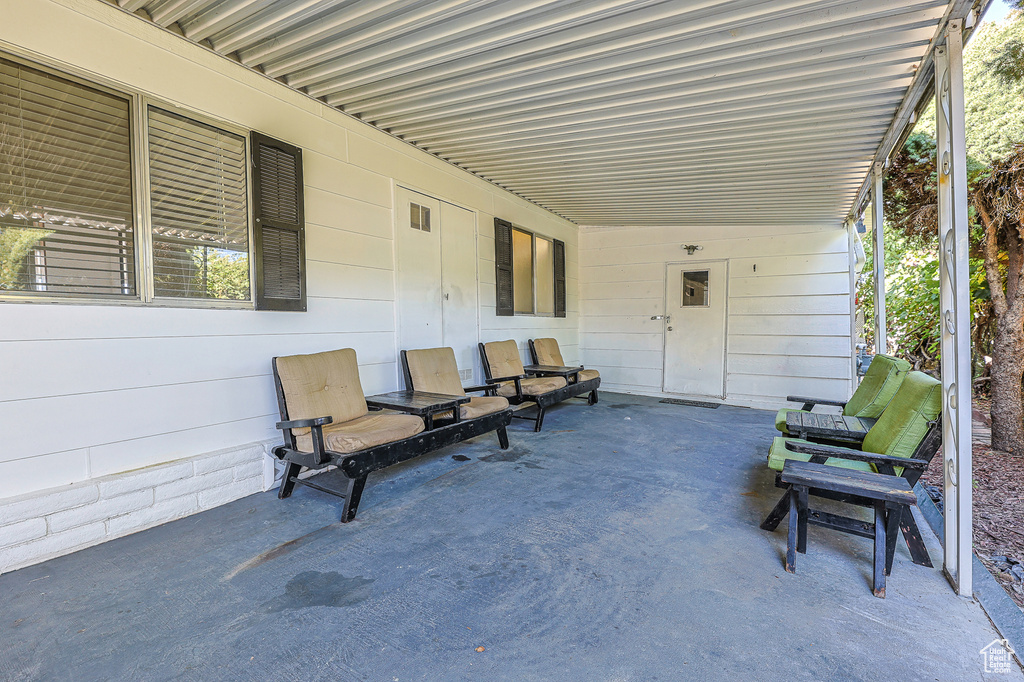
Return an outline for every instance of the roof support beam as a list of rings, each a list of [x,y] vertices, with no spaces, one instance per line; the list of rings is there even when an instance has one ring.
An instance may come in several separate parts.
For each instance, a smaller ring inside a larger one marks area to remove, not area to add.
[[[963,76],[963,20],[956,19],[949,22],[945,43],[935,50],[935,86],[936,98],[938,187],[938,223],[940,254],[941,363],[943,398],[944,517],[944,571],[957,593],[973,599],[972,553],[972,397],[969,272],[968,207]]]
[[[888,353],[885,276],[884,217],[883,186],[884,168],[882,163],[875,163],[873,173],[873,180],[874,184],[872,206],[874,249],[873,253],[874,273],[875,327],[875,345],[876,353]]]

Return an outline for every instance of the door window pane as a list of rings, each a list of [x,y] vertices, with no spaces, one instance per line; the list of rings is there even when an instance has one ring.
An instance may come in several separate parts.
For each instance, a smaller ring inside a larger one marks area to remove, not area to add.
[[[709,271],[705,270],[699,271],[684,271],[682,274],[681,291],[681,307],[705,307],[709,305],[709,293],[708,289]]]
[[[514,304],[515,312],[530,314],[534,312],[533,238],[531,234],[517,229],[513,229],[513,262]]]
[[[537,313],[542,314],[554,314],[554,274],[553,241],[540,237],[536,237],[536,269]]]
[[[73,294],[135,296],[135,239],[133,221],[130,109],[127,99],[0,58],[0,293]]]

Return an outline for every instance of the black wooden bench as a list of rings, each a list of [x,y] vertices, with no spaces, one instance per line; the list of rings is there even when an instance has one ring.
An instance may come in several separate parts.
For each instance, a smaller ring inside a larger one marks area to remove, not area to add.
[[[876,597],[885,598],[885,578],[891,571],[902,514],[912,514],[911,507],[916,506],[916,497],[907,480],[894,476],[788,459],[780,476],[782,482],[789,486],[789,528],[785,571],[795,573],[796,552],[806,553],[808,523],[850,534],[874,539],[872,591]],[[810,508],[807,502],[811,489],[852,496],[872,503],[875,518],[871,523]]]
[[[407,413],[399,415],[370,412],[360,384],[355,353],[351,348],[315,354],[273,358],[272,364],[281,419],[276,426],[284,432],[284,445],[273,448],[273,454],[286,463],[278,496],[283,499],[290,496],[297,483],[344,499],[341,522],[349,522],[355,517],[368,474],[384,468],[492,431],[498,431],[500,448],[509,447],[504,428],[511,422],[512,410],[508,406],[474,418],[455,418],[440,426],[434,421],[439,412],[461,409],[470,399],[466,397],[409,391],[375,396],[374,406],[399,409]],[[333,481],[337,474],[317,476],[315,481],[299,477],[302,470],[322,470],[334,466],[346,482],[340,488]]]

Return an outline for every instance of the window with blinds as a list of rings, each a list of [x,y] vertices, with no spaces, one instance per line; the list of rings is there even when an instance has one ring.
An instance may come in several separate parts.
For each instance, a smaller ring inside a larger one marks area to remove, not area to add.
[[[148,107],[148,127],[154,294],[160,297],[250,300],[249,238],[245,138],[240,136],[156,107]]]
[[[136,248],[133,221],[130,100],[65,78],[0,58],[0,294],[32,293],[46,295],[136,296]]]

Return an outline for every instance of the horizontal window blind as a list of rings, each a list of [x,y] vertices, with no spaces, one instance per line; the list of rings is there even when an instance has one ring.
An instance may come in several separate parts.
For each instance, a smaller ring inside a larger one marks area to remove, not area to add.
[[[155,296],[244,300],[250,299],[249,274],[249,244],[245,137],[151,106],[148,110],[150,183],[153,248],[154,292]]]
[[[0,292],[37,292],[50,295],[75,294],[135,296],[135,235],[133,223],[130,107],[127,99],[0,58]]]

